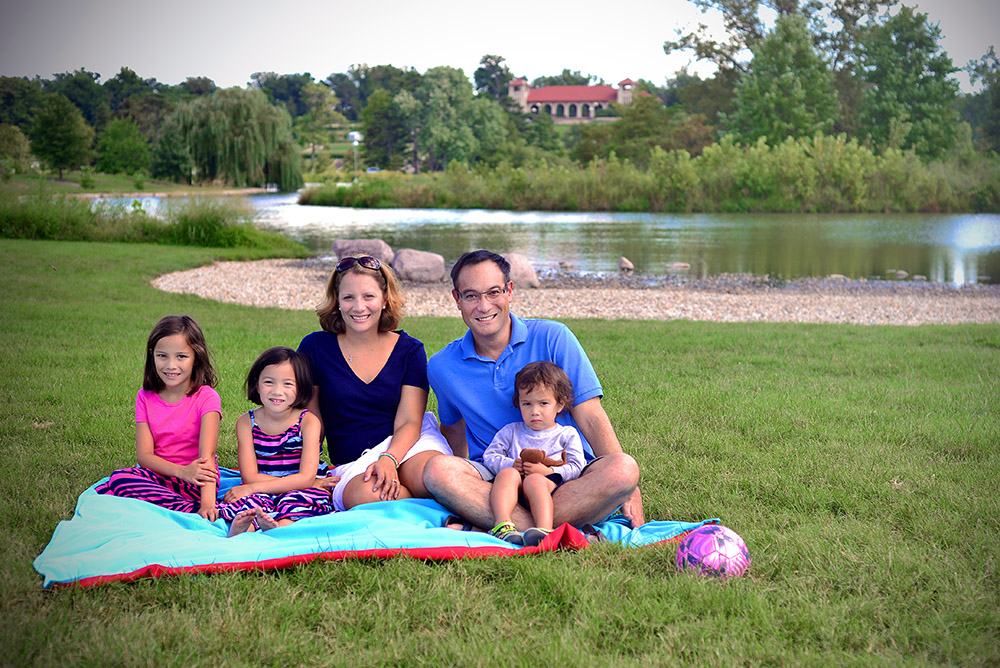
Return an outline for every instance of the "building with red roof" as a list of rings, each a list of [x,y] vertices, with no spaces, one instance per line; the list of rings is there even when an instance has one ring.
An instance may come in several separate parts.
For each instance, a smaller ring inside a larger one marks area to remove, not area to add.
[[[623,105],[631,103],[635,82],[628,78],[620,82],[617,87],[608,85],[557,85],[534,88],[523,78],[515,78],[508,85],[508,95],[517,102],[525,113],[537,114],[543,112],[549,114],[557,124],[565,124],[587,122],[594,119],[598,111],[609,107],[613,101]]]

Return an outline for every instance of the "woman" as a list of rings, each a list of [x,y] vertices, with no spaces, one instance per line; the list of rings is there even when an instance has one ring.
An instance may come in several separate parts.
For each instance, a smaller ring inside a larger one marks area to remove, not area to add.
[[[401,322],[404,299],[393,271],[374,257],[363,255],[342,258],[328,281],[326,303],[317,311],[322,329],[306,336],[298,348],[310,361],[317,390],[308,408],[322,420],[330,460],[341,479],[334,489],[333,498],[336,510],[345,510],[363,503],[411,497],[431,497],[421,481],[425,463],[436,454],[452,454],[440,432],[433,414],[426,412],[428,389],[424,344],[396,328]]]

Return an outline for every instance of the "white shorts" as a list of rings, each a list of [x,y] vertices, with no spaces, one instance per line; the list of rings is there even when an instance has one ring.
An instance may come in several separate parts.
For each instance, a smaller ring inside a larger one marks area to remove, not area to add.
[[[335,486],[333,492],[333,501],[336,511],[345,511],[343,499],[344,490],[348,482],[355,477],[364,473],[380,454],[387,451],[392,437],[390,436],[376,446],[364,451],[358,459],[338,466],[332,471],[332,475],[341,476],[341,480]],[[400,462],[401,464],[420,452],[433,451],[452,456],[452,450],[440,431],[437,420],[433,413],[426,412],[423,419],[419,438],[409,450]]]

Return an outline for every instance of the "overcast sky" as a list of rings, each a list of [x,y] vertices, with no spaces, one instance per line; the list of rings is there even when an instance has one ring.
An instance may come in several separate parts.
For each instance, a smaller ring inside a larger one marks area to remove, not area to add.
[[[644,0],[553,2],[512,0],[501,3],[444,0],[422,2],[386,0],[342,2],[306,0],[281,3],[256,0],[175,0],[161,3],[118,0],[23,0],[5,3],[0,18],[0,75],[51,78],[53,74],[83,68],[100,73],[102,83],[127,65],[140,76],[175,85],[190,76],[208,76],[220,86],[244,86],[255,71],[272,71],[282,74],[309,72],[317,81],[358,63],[410,66],[421,72],[441,64],[461,68],[471,78],[483,54],[502,55],[513,73],[528,78],[556,74],[567,68],[603,78],[607,83],[643,78],[660,85],[692,59],[686,54],[664,55],[661,45],[679,29],[692,28],[699,22],[714,23],[687,0]],[[999,0],[920,0],[914,4],[942,27],[944,48],[959,68],[984,54],[1000,32]],[[706,66],[692,63],[691,71],[708,74]]]

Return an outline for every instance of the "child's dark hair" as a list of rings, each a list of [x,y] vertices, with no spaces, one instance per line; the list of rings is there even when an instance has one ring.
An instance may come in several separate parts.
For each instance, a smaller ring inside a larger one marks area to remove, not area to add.
[[[166,387],[156,371],[154,352],[156,345],[162,338],[182,333],[194,353],[194,359],[191,377],[191,385],[187,395],[192,395],[202,386],[215,387],[216,378],[204,336],[199,326],[191,317],[184,315],[170,315],[162,318],[157,322],[149,336],[147,343],[143,382],[142,388],[147,391],[160,392]]]
[[[296,384],[296,398],[292,405],[294,409],[306,408],[313,397],[314,388],[310,366],[306,356],[290,348],[278,346],[270,348],[263,352],[252,365],[246,380],[246,392],[249,400],[258,405],[263,405],[257,386],[261,374],[267,366],[288,362],[291,364]]]
[[[557,365],[548,361],[536,361],[526,365],[515,375],[513,402],[515,406],[519,408],[519,395],[522,391],[527,392],[540,385],[551,390],[557,401],[564,404],[564,411],[569,409],[572,405],[574,393],[571,381],[566,373]]]

